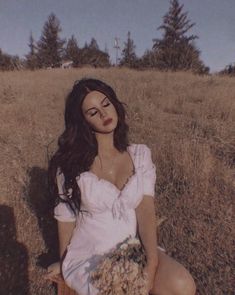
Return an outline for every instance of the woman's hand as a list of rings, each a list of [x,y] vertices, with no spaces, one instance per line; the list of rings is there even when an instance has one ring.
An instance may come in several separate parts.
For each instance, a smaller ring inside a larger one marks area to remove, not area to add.
[[[63,281],[61,274],[61,271],[60,262],[58,262],[51,264],[47,269],[47,273],[44,277],[44,278],[54,282],[57,283],[61,282],[62,281]]]
[[[154,264],[147,263],[146,266],[145,266],[143,271],[147,274],[147,290],[149,293],[152,289],[154,285],[154,281],[157,268],[157,266],[158,265]]]

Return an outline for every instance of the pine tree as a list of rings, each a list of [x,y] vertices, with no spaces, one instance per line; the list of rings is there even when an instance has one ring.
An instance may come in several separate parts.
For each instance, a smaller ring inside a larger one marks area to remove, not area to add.
[[[28,45],[30,49],[30,51],[26,56],[26,67],[33,70],[37,68],[39,66],[37,52],[37,48],[35,44],[35,42],[31,31],[29,39],[29,43]]]
[[[0,70],[12,70],[13,68],[11,66],[11,56],[9,54],[3,53],[1,49],[0,50]]]
[[[95,38],[91,38],[91,41],[88,47],[93,50],[99,50],[99,47],[97,42]]]
[[[235,63],[231,64],[230,64],[225,67],[225,68],[220,71],[219,72],[220,75],[226,75],[235,76]]]
[[[60,23],[55,14],[51,13],[48,18],[44,25],[41,37],[37,44],[38,48],[38,55],[40,63],[40,67],[41,66],[49,67],[47,66],[57,67],[60,65],[62,57],[64,52],[64,48],[63,47],[65,43],[65,40],[60,38],[59,34],[62,30],[60,26]]]
[[[191,22],[188,18],[188,13],[183,11],[183,6],[185,5],[180,5],[178,0],[171,0],[169,10],[163,18],[163,24],[157,29],[164,31],[162,39],[153,39],[154,44],[152,49],[155,51],[157,62],[156,66],[161,69],[182,70],[186,70],[190,69],[199,72],[205,67],[199,57],[201,52],[196,48],[194,41],[199,36],[193,35],[187,35],[188,31],[196,24]]]
[[[134,42],[131,38],[130,32],[128,32],[127,38],[127,42],[124,43],[124,47],[121,54],[122,57],[119,64],[121,66],[136,67],[137,63],[137,57],[135,53],[135,51],[136,45],[135,47]]]
[[[87,41],[85,44],[83,48],[81,49],[80,50],[79,55],[79,59],[81,63],[81,64],[85,65],[87,64],[91,65],[95,67],[110,67],[109,54],[100,50],[97,41],[93,38],[92,38],[90,43],[88,46]]]
[[[75,38],[73,34],[69,40],[68,39],[67,45],[65,50],[65,54],[64,58],[68,59],[73,61],[73,66],[77,67],[80,64],[79,57],[80,59],[79,54],[80,53],[78,45],[76,38]]]
[[[0,70],[6,71],[11,70],[18,70],[23,68],[23,61],[18,57],[20,56],[15,55],[15,56],[7,54],[7,53],[2,52],[1,48],[0,51]]]
[[[147,51],[146,49],[143,55],[140,59],[140,67],[144,69],[145,68],[152,68],[156,67],[156,55],[154,51],[152,50],[147,49]]]

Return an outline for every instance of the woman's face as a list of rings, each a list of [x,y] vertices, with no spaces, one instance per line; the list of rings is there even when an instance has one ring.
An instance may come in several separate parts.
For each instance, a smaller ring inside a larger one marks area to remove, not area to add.
[[[116,128],[118,120],[118,116],[116,110],[114,106],[108,98],[107,96],[100,92],[95,90],[88,93],[83,102],[82,107],[82,111],[86,121],[87,121],[92,128],[95,132],[108,133],[112,132]]]

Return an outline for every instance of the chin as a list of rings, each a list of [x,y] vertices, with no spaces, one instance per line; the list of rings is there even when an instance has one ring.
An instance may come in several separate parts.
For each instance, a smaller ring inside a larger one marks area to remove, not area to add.
[[[103,126],[101,130],[101,127],[100,130],[97,132],[105,133],[109,133],[114,132],[115,128],[116,130],[116,125],[112,124],[105,126]]]
[[[114,132],[115,128],[110,126],[110,127],[102,130],[102,132],[107,133],[109,133]]]

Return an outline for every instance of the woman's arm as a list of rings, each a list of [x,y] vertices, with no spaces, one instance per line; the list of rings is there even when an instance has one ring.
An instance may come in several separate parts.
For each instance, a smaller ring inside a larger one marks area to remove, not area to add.
[[[136,212],[138,227],[138,231],[146,253],[147,259],[147,263],[153,265],[157,266],[158,262],[157,247],[157,227],[155,211],[154,203],[154,199],[152,196],[144,195],[143,199],[136,209],[135,208]]]
[[[148,278],[148,293],[153,288],[155,275],[157,268],[158,264],[157,241],[157,237],[156,233],[157,227],[155,212],[154,202],[154,198],[148,195],[144,195],[143,199],[136,209],[136,213],[138,226],[138,232],[141,240],[144,247],[147,259],[147,263],[144,270],[147,274]]]
[[[65,255],[66,249],[71,239],[73,231],[75,227],[76,222],[65,222],[57,221],[58,230],[59,242],[59,247],[60,259],[63,259],[64,255]]]
[[[76,222],[67,222],[57,221],[58,230],[59,242],[60,261],[57,262],[50,265],[47,269],[47,274],[43,278],[48,279],[54,282],[59,283],[61,280],[61,263],[66,253],[66,249],[71,239],[72,235]]]

